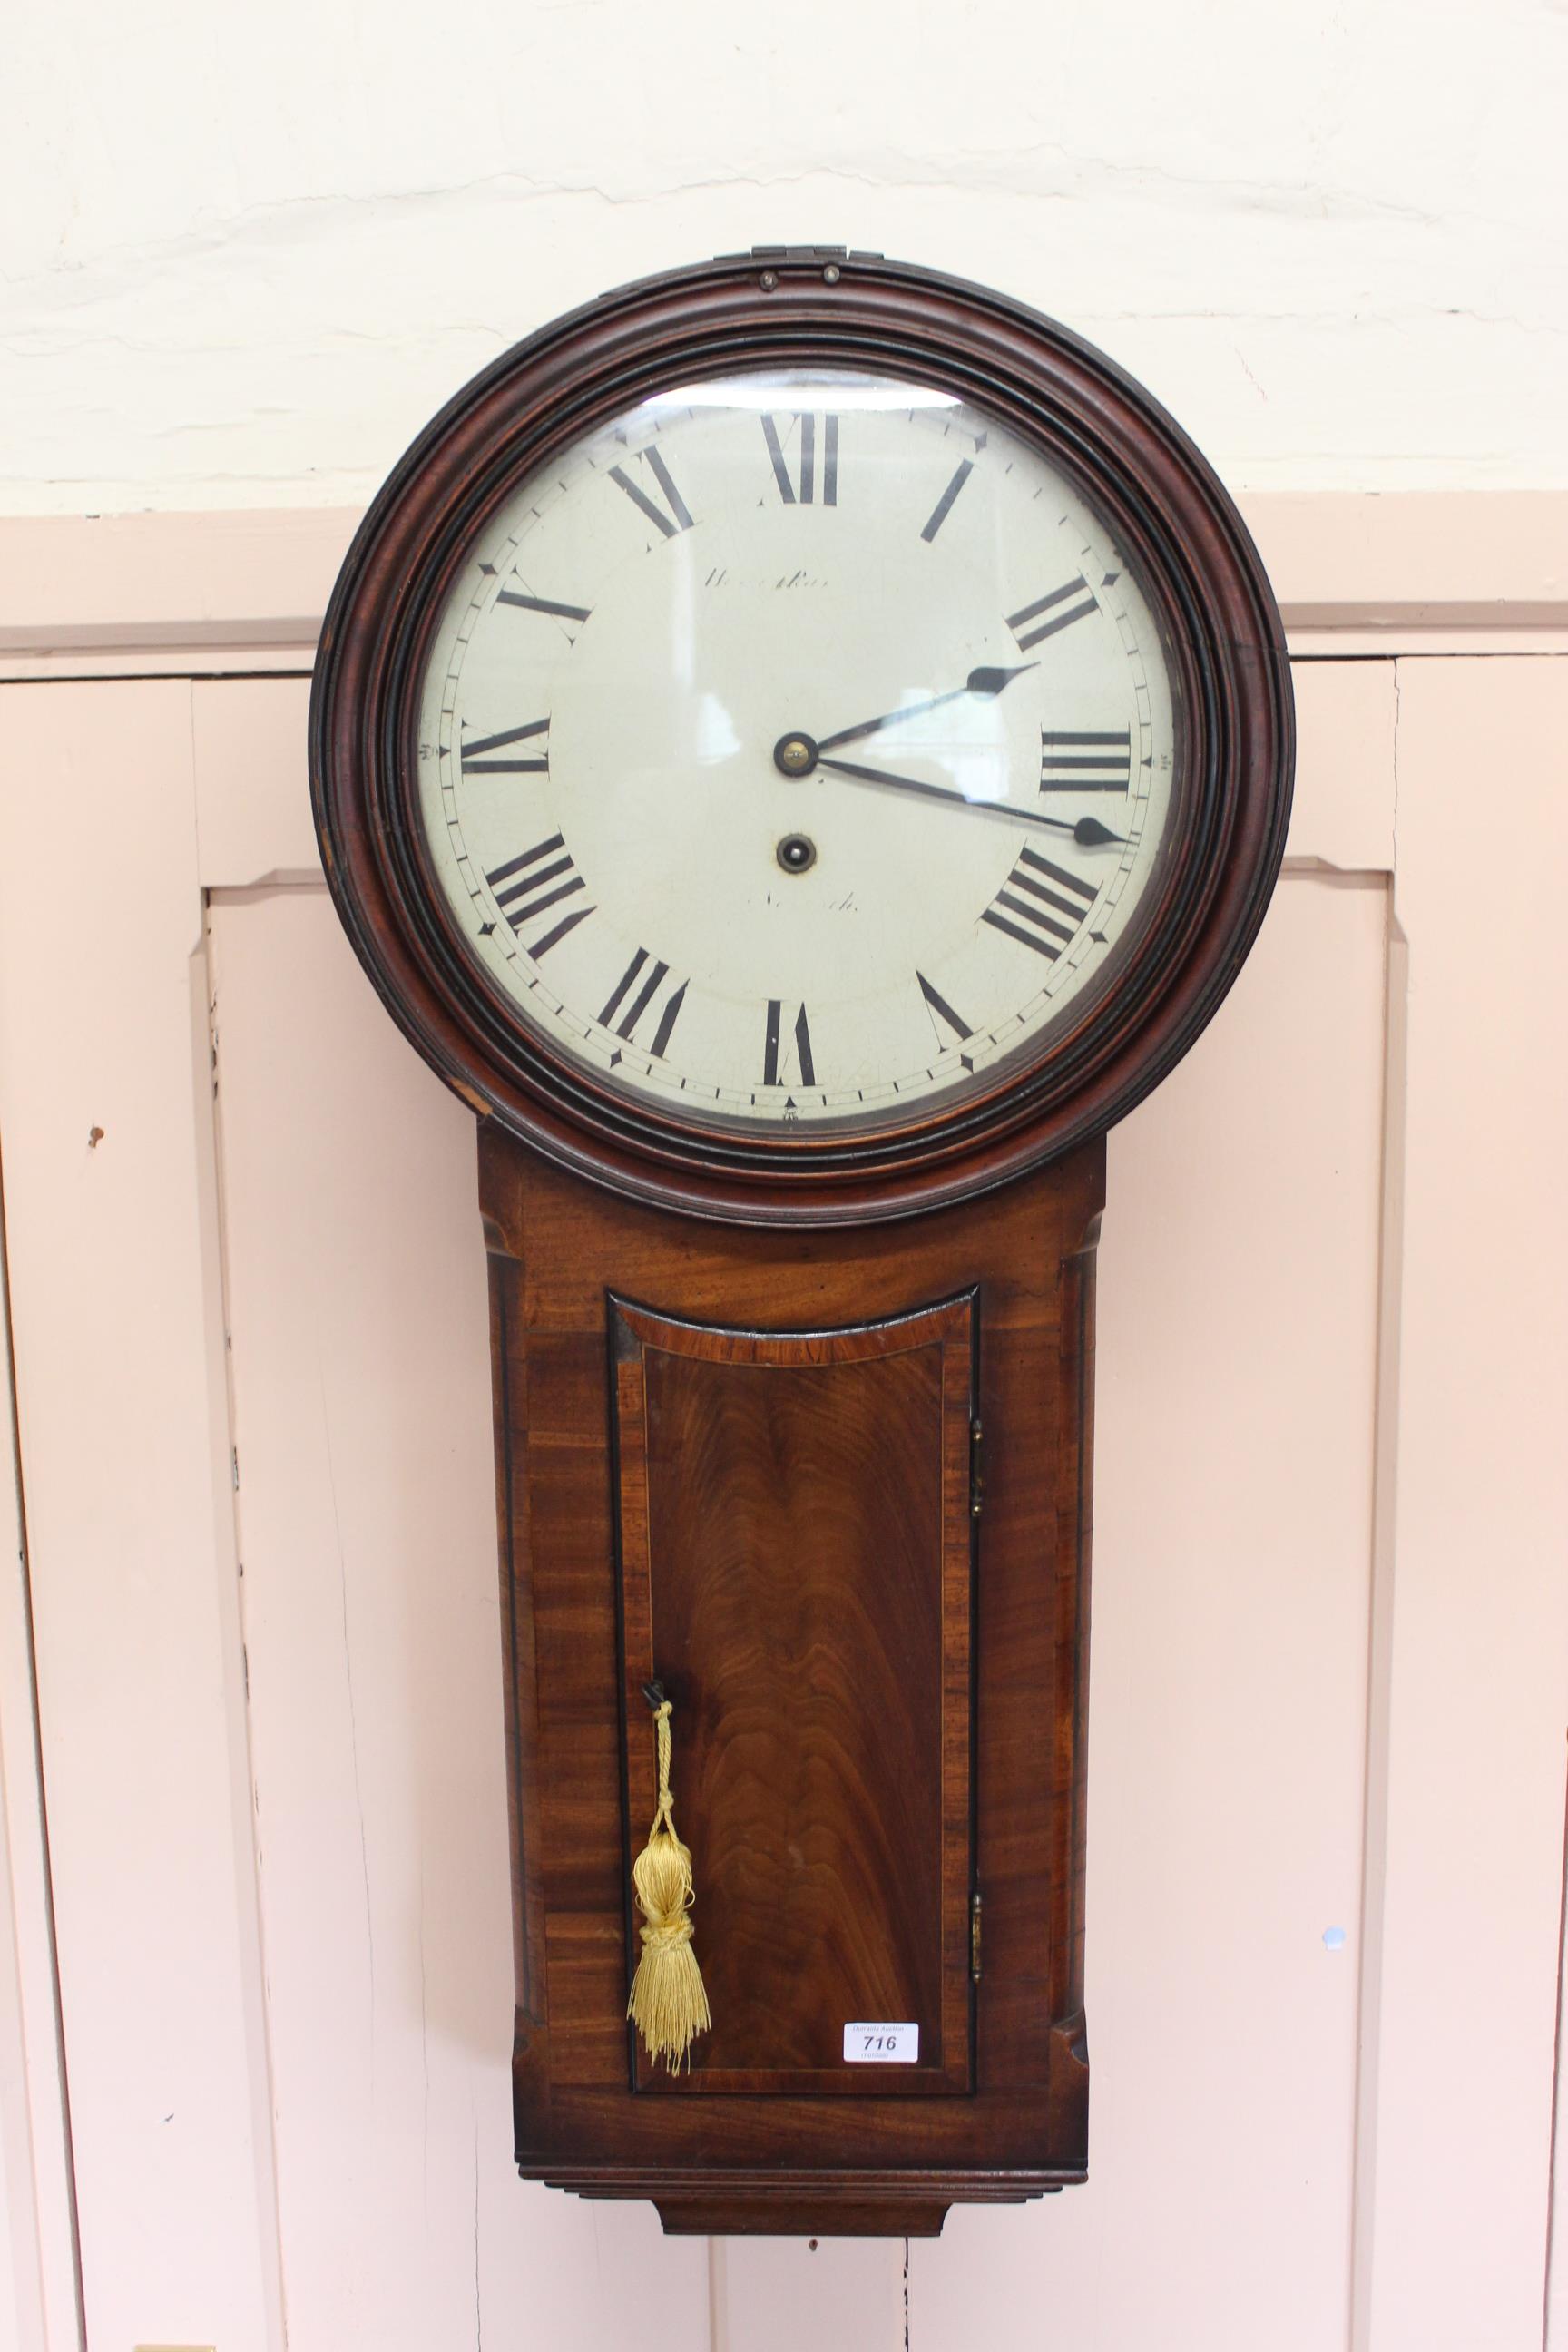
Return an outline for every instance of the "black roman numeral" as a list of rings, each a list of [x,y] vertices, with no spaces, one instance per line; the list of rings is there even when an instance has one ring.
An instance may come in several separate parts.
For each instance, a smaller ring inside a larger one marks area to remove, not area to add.
[[[944,1023],[958,1042],[967,1041],[973,1034],[972,1029],[940,993],[923,974],[917,970],[915,976],[926,1004],[932,1017],[932,1028],[936,1034],[939,1049],[944,1048],[948,1042],[942,1035],[937,1022]]]
[[[609,476],[666,538],[673,538],[678,532],[693,528],[693,519],[676,486],[661,453],[650,446],[641,456],[668,505],[668,513],[619,464],[609,468]]]
[[[788,1046],[780,1045],[786,1027],[784,1007],[781,1000],[768,1000],[764,1038],[763,1086],[774,1087],[790,1082],[786,1074],[781,1076],[781,1064],[788,1064]],[[815,1068],[805,1005],[801,1003],[792,1028],[800,1084],[807,1087],[816,1086]]]
[[[964,459],[958,467],[921,533],[921,540],[929,543],[934,540],[973,468],[973,460]]]
[[[1041,791],[1104,792],[1126,793],[1130,788],[1131,758],[1130,730],[1072,732],[1041,730]]]
[[[637,1024],[658,994],[669,973],[667,962],[650,959],[648,952],[639,946],[598,1016],[600,1025],[615,1028],[615,1034],[624,1041],[634,1042]],[[689,982],[683,979],[668,996],[660,1012],[649,1050],[653,1058],[663,1058],[680,1012]]]
[[[782,436],[774,415],[763,413],[761,423],[783,504],[814,504],[817,487],[817,419],[813,414],[799,414],[793,422],[799,427],[798,469],[792,478],[788,449],[794,428],[787,425]],[[821,448],[821,503],[831,508],[837,506],[839,420],[837,415],[826,415],[822,420]]]
[[[592,906],[573,909],[534,941],[522,940],[522,927],[563,901],[583,892],[586,886],[558,833],[491,870],[485,877],[506,920],[535,961],[596,909]]]
[[[497,603],[552,616],[585,623],[592,616],[589,609],[508,589],[502,589],[497,593]]]
[[[1083,576],[1079,576],[1008,616],[1006,625],[1014,635],[1020,650],[1026,651],[1099,609]],[[1033,628],[1029,625],[1037,621],[1042,625]]]
[[[1049,960],[1058,960],[1064,946],[1071,940],[1098,894],[1098,887],[1062,868],[1026,845],[1005,884],[979,919]]]
[[[464,775],[548,773],[547,731],[550,724],[548,718],[471,741],[465,740],[460,744],[460,765]],[[526,742],[537,744],[537,756],[523,756],[496,759],[487,755]]]

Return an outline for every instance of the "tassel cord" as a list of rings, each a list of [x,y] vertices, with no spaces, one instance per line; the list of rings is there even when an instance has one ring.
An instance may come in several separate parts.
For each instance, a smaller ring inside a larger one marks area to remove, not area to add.
[[[647,1923],[641,1929],[642,1948],[626,2009],[652,2059],[677,2069],[689,2063],[691,2042],[710,2026],[709,2005],[692,1944],[692,1926],[689,1915],[695,1900],[689,1852],[675,1831],[670,1784],[672,1706],[662,1696],[655,1708],[658,1790],[656,1810],[646,1846],[632,1866],[634,1894]]]

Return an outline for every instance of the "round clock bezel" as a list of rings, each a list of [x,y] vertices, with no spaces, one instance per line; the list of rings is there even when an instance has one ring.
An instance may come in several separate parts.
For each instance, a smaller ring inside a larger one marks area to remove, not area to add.
[[[1210,1019],[1250,946],[1278,872],[1290,799],[1293,719],[1282,629],[1257,551],[1211,468],[1155,403],[1110,362],[1051,321],[996,294],[910,266],[817,250],[725,259],[640,282],[553,323],[468,384],[413,445],[372,506],[340,574],[322,633],[311,698],[310,769],[324,866],[346,929],[380,993],[422,1054],[464,1099],[577,1173],[657,1205],[759,1224],[855,1223],[935,1208],[1043,1164],[1113,1123],[1168,1071]],[[1072,478],[1127,552],[1158,621],[1177,718],[1171,854],[1125,950],[1036,1045],[960,1096],[929,1098],[912,1117],[865,1124],[728,1129],[614,1088],[521,1019],[460,938],[430,866],[416,806],[418,698],[425,661],[455,575],[509,492],[564,446],[652,394],[694,380],[782,366],[867,368],[953,394],[988,412]]]

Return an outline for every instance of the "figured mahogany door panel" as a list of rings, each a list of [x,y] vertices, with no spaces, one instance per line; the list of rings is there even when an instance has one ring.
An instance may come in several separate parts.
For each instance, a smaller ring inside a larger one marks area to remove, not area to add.
[[[969,1470],[977,1333],[973,1291],[940,1305],[853,1328],[794,1334],[744,1332],[674,1320],[611,1298],[629,1839],[640,1847],[657,1799],[652,1727],[641,1685],[657,1676],[673,1701],[675,1822],[694,1856],[696,1945],[715,2022],[679,2076],[634,2051],[635,2087],[662,2093],[924,2093],[971,2089],[969,1909],[973,1879],[970,1785],[972,1526]],[[915,2062],[847,2062],[844,2028],[864,2021],[918,2027]]]

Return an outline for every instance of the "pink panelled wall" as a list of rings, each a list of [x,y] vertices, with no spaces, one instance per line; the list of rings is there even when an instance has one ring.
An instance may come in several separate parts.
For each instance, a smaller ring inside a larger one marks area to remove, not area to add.
[[[1568,1705],[1563,1031],[1568,613],[1551,499],[1259,499],[1250,511],[1291,625],[1302,738],[1288,870],[1244,980],[1188,1062],[1112,1138],[1102,1255],[1089,1851],[1090,2185],[1026,2209],[956,2212],[936,2244],[663,2242],[651,2214],[521,2187],[509,2167],[510,1967],[485,1309],[470,1121],[394,1032],[343,943],[319,875],[303,787],[304,673],[345,519],[283,515],[0,525],[0,1128],[26,1574],[0,1579],[0,2338],[37,2352],[89,2343],[268,2352],[498,2345],[599,2352],[634,2337],[707,2352],[1197,2348],[1209,2352],[1535,2352],[1544,2340]]]

